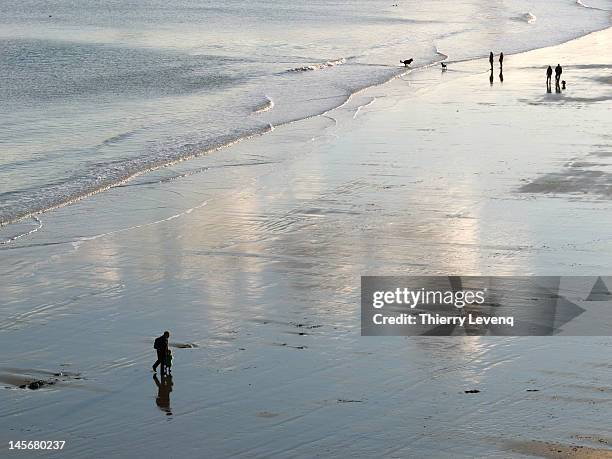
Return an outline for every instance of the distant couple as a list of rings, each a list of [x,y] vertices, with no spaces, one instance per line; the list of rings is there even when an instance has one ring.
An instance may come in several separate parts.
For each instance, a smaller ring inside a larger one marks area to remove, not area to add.
[[[489,59],[491,70],[493,70],[494,56],[493,52],[491,50],[489,57]],[[503,65],[504,55],[502,51],[499,56],[499,59],[500,69],[503,69]]]
[[[555,82],[556,92],[561,92],[560,83],[561,77],[563,72],[562,68],[559,63],[554,70],[555,74]],[[547,77],[546,81],[547,87],[547,92],[551,92],[552,75],[553,71],[552,67],[548,66],[546,73]]]
[[[490,69],[489,81],[491,86],[493,85],[494,79],[493,73],[494,67],[494,55],[492,51],[491,51],[489,55]],[[503,67],[504,55],[502,51],[499,56],[499,60],[500,70],[499,77],[501,83],[502,81],[502,84],[504,80],[503,71]]]
[[[163,375],[171,372],[172,360],[172,354],[169,345],[168,341],[170,334],[167,330],[161,336],[155,339],[154,344],[154,348],[157,353],[157,360],[152,367],[155,372],[157,371],[157,367],[161,365],[161,374]]]

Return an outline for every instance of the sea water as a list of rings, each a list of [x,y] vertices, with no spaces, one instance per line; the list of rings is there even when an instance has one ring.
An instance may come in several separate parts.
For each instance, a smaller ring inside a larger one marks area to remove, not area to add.
[[[272,0],[255,2],[240,0],[123,1],[61,0],[46,3],[33,0],[3,0],[0,4],[0,221],[2,225],[104,189],[148,170],[197,155],[248,136],[263,133],[280,124],[320,114],[344,103],[352,94],[371,85],[382,83],[406,71],[399,59],[414,58],[413,68],[448,61],[486,56],[491,51],[509,53],[555,44],[609,25],[612,0],[549,0],[543,1],[423,0]]]

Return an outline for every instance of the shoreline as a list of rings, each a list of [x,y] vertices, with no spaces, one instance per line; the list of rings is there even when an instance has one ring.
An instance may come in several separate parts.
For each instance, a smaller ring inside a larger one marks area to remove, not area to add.
[[[103,185],[98,188],[93,188],[63,201],[13,217],[4,221],[0,221],[0,236],[3,229],[26,220],[75,203],[129,182],[136,178],[156,171],[160,169],[171,167],[177,164],[195,159],[229,148],[238,143],[264,135],[278,128],[292,124],[323,116],[346,105],[355,97],[368,90],[386,85],[414,71],[422,71],[437,65],[441,62],[446,62],[450,64],[472,62],[483,59],[487,56],[478,56],[457,60],[446,60],[450,57],[436,48],[436,52],[442,59],[436,60],[418,67],[398,70],[396,74],[381,82],[368,85],[349,94],[343,102],[337,106],[299,119],[291,120],[275,125],[269,124],[267,128],[263,128],[259,131],[226,140],[220,140],[200,151],[187,153],[182,156],[157,164],[153,164],[135,172],[126,174],[117,181]],[[509,57],[556,47],[612,28],[610,24],[605,27],[569,39],[553,45],[543,47],[524,50],[517,53],[512,53],[505,55]],[[29,229],[24,233],[11,236],[7,239],[0,241],[0,245],[10,244],[14,238],[20,238],[29,234]],[[257,115],[262,112],[257,110],[250,115]],[[600,9],[581,4],[585,8]],[[141,157],[131,158],[130,161],[141,159]],[[274,104],[273,100],[270,108],[264,111],[270,110]],[[611,20],[612,12],[609,11]]]

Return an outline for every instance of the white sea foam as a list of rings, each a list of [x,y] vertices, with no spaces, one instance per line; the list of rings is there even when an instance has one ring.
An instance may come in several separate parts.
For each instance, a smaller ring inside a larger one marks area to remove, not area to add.
[[[32,234],[36,232],[42,228],[43,224],[41,220],[35,216],[31,217],[35,224],[34,228],[27,230],[16,235],[11,236],[4,240],[0,240],[0,245],[5,245]]]
[[[274,105],[274,102],[270,97],[266,96],[265,101],[255,108],[253,112],[255,114],[262,113],[273,109]]]
[[[355,111],[353,115],[353,119],[357,118],[362,109],[366,108],[371,105],[376,101],[376,97],[372,97],[369,101],[363,104],[358,106]]]
[[[601,7],[590,5],[591,4],[586,4],[581,0],[576,0],[577,5],[588,9],[600,11],[611,11],[610,9],[610,5],[606,4],[602,5],[605,7]]]
[[[114,235],[115,234],[131,231],[137,229],[148,227],[171,221],[178,218],[191,214],[195,210],[199,209],[207,205],[207,200],[198,205],[167,217],[150,222],[131,226],[103,233],[100,233],[92,236],[82,237],[71,243],[75,251],[81,247],[83,243]]]
[[[534,23],[537,19],[535,15],[530,12],[528,12],[523,15],[523,16],[527,23]]]
[[[532,24],[536,22],[537,18],[534,14],[530,12],[526,12],[514,18],[515,20],[525,22],[529,24]]]
[[[288,70],[288,72],[300,72],[321,70],[339,65],[346,64],[346,58],[337,58],[339,59],[329,60],[321,63],[311,64],[299,67],[293,68]]]

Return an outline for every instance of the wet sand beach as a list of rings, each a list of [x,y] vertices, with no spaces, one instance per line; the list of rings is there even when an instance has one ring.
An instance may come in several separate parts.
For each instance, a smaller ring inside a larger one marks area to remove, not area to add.
[[[65,451],[45,453],[46,457],[561,457],[589,458],[612,457],[611,337],[360,337],[359,302],[361,275],[606,275],[612,272],[612,133],[611,28],[557,46],[505,57],[502,83],[496,61],[492,84],[487,59],[449,63],[446,73],[437,66],[416,70],[386,84],[361,91],[342,106],[323,115],[278,127],[272,132],[148,174],[78,202],[1,229],[0,337],[4,358],[0,366],[0,438],[5,446],[9,440],[66,440]],[[155,359],[152,340],[168,328],[174,357],[173,381],[154,381],[150,368]],[[546,93],[545,67],[562,64],[566,91]],[[36,381],[55,382],[34,390],[18,387]],[[27,457],[36,453],[12,451],[9,456]]]

